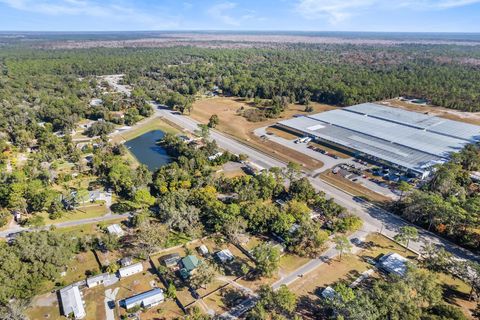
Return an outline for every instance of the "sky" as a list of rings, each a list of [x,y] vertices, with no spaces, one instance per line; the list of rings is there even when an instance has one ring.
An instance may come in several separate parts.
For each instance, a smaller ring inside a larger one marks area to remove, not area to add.
[[[480,32],[480,0],[155,0],[0,0],[0,31],[127,31],[150,30],[205,30],[324,31],[364,31],[387,32]]]

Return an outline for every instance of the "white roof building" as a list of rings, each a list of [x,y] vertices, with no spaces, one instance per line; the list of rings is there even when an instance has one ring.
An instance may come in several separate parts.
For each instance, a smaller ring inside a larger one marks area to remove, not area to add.
[[[83,319],[86,315],[84,304],[81,293],[78,286],[74,286],[70,285],[60,290],[60,295],[63,314],[68,317],[72,313],[75,319]]]
[[[109,273],[103,273],[98,275],[97,275],[87,278],[86,283],[89,288],[91,288],[104,283],[104,282],[109,280],[110,276]]]
[[[234,258],[234,256],[229,249],[224,249],[216,253],[216,257],[223,263],[225,263],[233,260]]]
[[[133,308],[137,306],[140,306],[144,308],[149,308],[155,306],[164,301],[163,290],[159,289],[160,288],[156,288],[149,291],[144,292],[135,296],[130,297],[125,299],[124,302],[125,308],[128,310]]]
[[[119,237],[124,235],[124,232],[122,228],[118,224],[114,224],[107,227],[107,230],[109,234],[113,234],[119,236]]]
[[[335,297],[336,293],[336,292],[332,287],[328,286],[323,290],[321,294],[323,298],[328,299],[333,299]]]
[[[404,257],[396,253],[388,253],[379,259],[379,267],[388,273],[393,273],[403,277],[405,275],[407,268],[407,264],[408,260]]]
[[[197,248],[197,250],[200,254],[204,256],[208,254],[209,252],[209,251],[206,245],[203,244],[201,245]]]
[[[143,265],[140,261],[139,263],[133,264],[119,269],[119,274],[120,278],[123,278],[139,273],[143,271]]]

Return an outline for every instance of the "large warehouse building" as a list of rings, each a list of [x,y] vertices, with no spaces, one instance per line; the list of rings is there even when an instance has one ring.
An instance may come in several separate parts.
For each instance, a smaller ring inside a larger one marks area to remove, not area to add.
[[[444,162],[449,159],[451,153],[460,151],[467,144],[480,141],[480,126],[454,121],[433,116],[404,110],[371,103],[367,103],[317,114],[299,117],[279,122],[278,126],[290,131],[311,137],[321,143],[325,143],[365,158],[424,177],[428,175],[433,165]]]

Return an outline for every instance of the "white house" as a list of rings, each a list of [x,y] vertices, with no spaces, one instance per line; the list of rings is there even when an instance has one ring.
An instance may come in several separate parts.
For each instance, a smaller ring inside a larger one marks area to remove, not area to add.
[[[144,292],[140,294],[124,299],[124,305],[127,310],[131,309],[138,306],[145,308],[149,308],[157,305],[164,301],[163,290],[159,289],[160,288],[156,288],[149,291]]]
[[[123,278],[139,273],[143,271],[143,265],[140,261],[139,263],[133,264],[119,269],[119,274],[120,278]]]
[[[86,282],[88,287],[91,288],[101,284],[104,284],[104,282],[109,280],[110,276],[108,273],[101,273],[103,274],[96,275],[89,278],[87,278]]]
[[[204,256],[208,255],[209,251],[206,245],[202,244],[203,245],[200,245],[197,249],[198,252],[203,256]]]
[[[77,286],[70,285],[60,290],[60,295],[63,315],[67,316],[73,315],[75,319],[83,319],[86,315],[84,304],[80,290]]]
[[[108,233],[114,235],[118,235],[116,236],[120,237],[124,235],[124,232],[122,228],[118,224],[114,224],[107,227],[107,229]]]

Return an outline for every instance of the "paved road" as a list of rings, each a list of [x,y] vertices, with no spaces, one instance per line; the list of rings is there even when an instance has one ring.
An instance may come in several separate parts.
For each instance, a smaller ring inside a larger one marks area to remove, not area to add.
[[[78,220],[62,222],[63,223],[57,223],[49,225],[39,228],[25,228],[21,227],[0,231],[0,238],[4,238],[11,234],[19,232],[27,231],[48,230],[51,226],[55,226],[57,228],[61,228],[77,226],[95,223],[107,221],[122,218],[126,218],[130,216],[130,212],[129,213],[119,215],[115,214],[108,214],[104,216],[100,217],[90,218]]]
[[[343,206],[353,213],[359,216],[364,222],[363,229],[367,232],[374,232],[379,231],[391,237],[395,236],[398,232],[399,228],[410,224],[399,217],[369,203],[360,200],[356,197],[318,178],[315,178],[307,173],[305,174],[316,189],[325,192],[327,196],[332,198],[339,204]],[[220,147],[233,153],[240,154],[240,153],[248,155],[250,161],[266,169],[273,167],[284,167],[285,163],[248,146],[233,138],[227,136],[215,130],[211,130],[211,138],[215,139]],[[414,242],[410,242],[410,247],[416,251],[420,251],[426,242],[430,242],[446,249],[461,258],[480,261],[479,257],[468,251],[434,234],[419,228],[420,239]],[[197,129],[198,122],[188,117],[164,108],[159,105],[152,104],[155,108],[155,113],[174,123],[188,131],[192,132]]]

